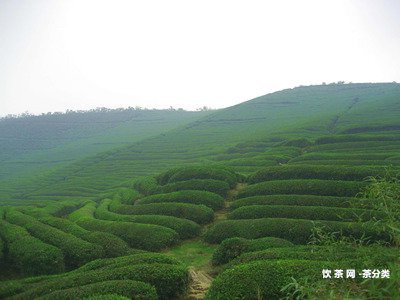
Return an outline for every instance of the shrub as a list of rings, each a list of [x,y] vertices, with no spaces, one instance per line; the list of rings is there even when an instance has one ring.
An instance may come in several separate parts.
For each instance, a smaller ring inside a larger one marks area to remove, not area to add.
[[[243,206],[232,211],[228,216],[229,219],[248,219],[271,218],[285,218],[300,219],[319,220],[342,221],[368,221],[372,219],[381,220],[384,216],[384,214],[378,211],[374,210],[351,208],[346,208],[315,206],[299,206],[277,205],[252,205],[250,206]]]
[[[241,255],[242,253],[256,251],[267,249],[273,247],[288,247],[294,245],[290,242],[281,238],[268,237],[251,240],[243,238],[234,237],[223,240],[222,242],[215,251],[212,258],[212,264],[217,265],[224,264]]]
[[[288,165],[284,166],[270,167],[259,171],[248,177],[248,183],[257,183],[271,180],[292,179],[315,179],[360,181],[367,177],[378,174],[384,174],[384,168],[374,167],[359,167],[337,166],[339,165],[329,166],[303,165]]]
[[[200,226],[196,223],[192,221],[185,219],[170,216],[154,215],[123,215],[108,211],[109,204],[112,202],[108,199],[104,199],[101,203],[96,210],[96,218],[114,221],[135,222],[135,223],[152,224],[158,225],[173,229],[175,231],[179,234],[180,238],[185,239],[194,237],[200,234]]]
[[[399,135],[385,135],[379,134],[381,135],[338,135],[321,137],[316,139],[315,142],[316,145],[326,144],[337,143],[349,142],[366,141],[399,141],[400,137]]]
[[[149,195],[154,193],[154,191],[158,189],[157,181],[154,177],[148,176],[144,177],[140,177],[134,180],[133,184],[133,188],[138,191],[142,194],[145,195]]]
[[[193,221],[199,224],[205,224],[210,222],[214,219],[214,214],[213,210],[206,206],[202,205],[198,205],[182,203],[176,203],[172,202],[170,203],[155,203],[139,205],[121,205],[120,209],[116,212],[118,213],[132,215],[164,215],[171,216],[188,219]]]
[[[157,251],[177,243],[179,239],[178,235],[174,230],[164,227],[156,225],[125,222],[107,221],[106,220],[88,219],[83,219],[77,222],[79,225],[88,230],[107,232],[117,236],[124,240],[130,247],[152,251]]]
[[[358,239],[364,235],[373,241],[390,241],[390,237],[386,233],[381,233],[366,224],[332,221],[316,221],[297,219],[290,219],[280,218],[278,219],[270,218],[264,219],[240,220],[227,220],[216,224],[207,231],[204,237],[205,241],[211,243],[219,243],[228,238],[235,237],[241,237],[250,239],[254,239],[268,236],[286,239],[296,244],[306,244],[309,240],[311,233],[316,224],[320,224],[326,226],[327,230],[335,232],[341,232],[346,236],[351,236]]]
[[[106,294],[104,295],[92,296],[88,298],[84,298],[87,300],[128,300],[131,299],[124,296],[122,296],[115,294]],[[134,297],[133,299],[135,299]]]
[[[289,248],[272,248],[259,251],[244,253],[230,262],[228,266],[229,268],[238,265],[254,261],[296,259],[302,260],[325,261],[345,261],[352,260],[355,264],[358,260],[358,264],[371,267],[384,266],[388,261],[392,261],[396,259],[398,255],[397,250],[387,247],[377,246],[357,247],[346,245],[319,246],[311,245],[307,246],[297,246]]]
[[[6,220],[14,224],[24,227],[29,233],[43,241],[59,248],[63,253],[67,264],[72,267],[76,267],[96,258],[101,257],[103,253],[101,247],[98,246],[85,241],[72,235],[42,223],[30,216],[24,214],[15,210],[9,210],[6,215]]]
[[[199,166],[192,166],[190,167],[184,167],[176,169],[173,169],[173,171],[162,174],[158,177],[157,177],[159,184],[163,185],[174,182],[183,181],[194,179],[213,179],[227,182],[231,188],[235,186],[238,180],[238,176],[234,173],[226,169],[219,167],[211,166],[213,167]]]
[[[86,297],[105,294],[112,293],[129,297],[128,299],[152,299],[156,300],[158,298],[156,291],[154,287],[146,283],[138,281],[128,280],[111,280],[109,281],[99,282],[71,288],[59,290],[50,293],[38,298],[39,299],[50,299],[48,300],[57,299],[82,299]]]
[[[4,265],[3,264],[4,256],[4,244],[0,233],[0,266]]]
[[[228,192],[230,188],[228,183],[223,181],[211,179],[193,179],[189,180],[170,183],[153,190],[152,194],[163,193],[168,193],[183,190],[196,190],[207,191],[215,193],[223,197],[226,197]]]
[[[257,261],[250,263],[237,266],[233,269],[229,269],[219,274],[212,283],[210,288],[206,296],[206,299],[278,299],[282,298],[281,289],[292,281],[291,278],[294,277],[298,280],[306,276],[315,280],[320,279],[321,270],[325,268],[331,269],[331,264],[315,261],[294,261]]]
[[[124,240],[112,234],[104,232],[95,232],[89,231],[70,221],[66,219],[51,217],[45,217],[40,219],[40,221],[63,231],[67,233],[73,234],[73,235],[91,243],[101,246],[104,252],[103,255],[105,257],[111,257],[125,255],[131,250]]]
[[[214,210],[221,209],[224,205],[224,200],[221,196],[211,192],[206,191],[186,190],[164,194],[158,194],[145,197],[140,199],[135,202],[135,204],[144,204],[166,202],[174,202],[194,204],[202,204],[208,206]]]
[[[0,221],[0,237],[4,239],[7,252],[7,261],[13,265],[22,275],[34,275],[59,273],[64,271],[64,258],[61,250],[51,245],[44,243],[38,239],[33,237],[23,228],[19,226],[11,224],[5,221]]]
[[[262,196],[255,196],[244,198],[239,199],[232,202],[230,208],[234,209],[245,206],[252,205],[281,205],[304,206],[314,206],[337,207],[349,207],[351,201],[355,201],[357,198],[345,197],[322,196],[314,195],[266,195]],[[362,201],[362,199],[358,199],[358,201]]]
[[[296,179],[294,180],[283,180],[267,181],[247,186],[245,189],[238,194],[238,198],[260,195],[283,194],[306,194],[328,196],[344,196],[351,197],[355,196],[366,184],[365,182],[349,181],[327,180],[305,179]]]
[[[15,299],[33,299],[45,295],[52,290],[59,290],[77,287],[95,283],[100,283],[113,280],[132,280],[147,283],[155,287],[158,295],[159,299],[175,299],[186,290],[189,280],[188,273],[186,267],[179,265],[154,263],[150,264],[139,264],[120,266],[109,265],[103,268],[90,271],[80,272],[73,271],[62,276],[46,278],[33,284],[27,284],[24,290],[20,291],[20,293],[14,296]]]
[[[92,201],[88,201],[87,203],[80,208],[68,215],[68,219],[74,222],[76,222],[82,219],[90,218],[94,218],[94,214],[96,209],[97,204],[96,203]]]

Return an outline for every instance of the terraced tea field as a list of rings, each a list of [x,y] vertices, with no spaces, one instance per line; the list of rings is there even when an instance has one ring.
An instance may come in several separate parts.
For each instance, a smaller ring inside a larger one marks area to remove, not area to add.
[[[112,152],[105,153],[53,173],[35,187],[25,186],[24,192],[4,200],[0,210],[0,261],[1,267],[0,298],[21,299],[82,299],[105,294],[102,299],[269,299],[337,298],[394,299],[399,298],[399,238],[398,234],[400,190],[398,176],[400,169],[400,122],[396,117],[400,110],[400,88],[394,84],[368,85],[321,86],[296,89],[275,94],[266,100],[258,99],[216,113],[190,125]],[[275,115],[277,121],[283,105],[277,106],[277,96],[305,103],[310,110],[304,119],[294,120],[296,108],[278,124],[271,125],[265,116]],[[356,269],[356,278],[334,278],[333,270]],[[367,269],[379,271],[382,278],[364,278],[360,273]],[[379,100],[386,105],[379,118],[375,114]],[[332,278],[322,278],[322,269],[332,270]],[[218,123],[216,136],[205,131]],[[242,135],[252,130],[251,140]],[[382,277],[386,270],[390,270],[390,278]],[[62,170],[67,178],[59,178]],[[316,107],[328,103],[322,110]]]

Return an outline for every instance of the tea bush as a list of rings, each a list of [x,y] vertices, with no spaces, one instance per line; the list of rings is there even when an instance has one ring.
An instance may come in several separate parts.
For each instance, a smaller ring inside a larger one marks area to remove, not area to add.
[[[104,253],[103,256],[106,257],[111,257],[125,255],[131,250],[124,240],[112,234],[104,232],[95,232],[89,231],[70,221],[68,219],[51,217],[40,218],[40,221],[63,231],[74,235],[82,239],[91,243],[96,244],[102,247]]]
[[[208,223],[212,221],[214,217],[214,213],[212,209],[206,206],[202,205],[198,205],[183,203],[177,203],[172,202],[168,203],[156,203],[137,205],[122,205],[116,212],[121,214],[132,215],[162,215],[171,216],[179,218],[183,218],[191,220],[199,224],[204,224]]]
[[[102,249],[99,245],[92,244],[74,236],[40,222],[36,219],[15,210],[9,210],[6,214],[6,220],[12,223],[25,228],[30,234],[39,239],[60,249],[63,253],[65,258],[65,262],[71,267],[79,266],[89,261],[102,256],[103,254]]]
[[[262,182],[248,186],[238,194],[238,198],[242,198],[259,195],[284,194],[306,194],[326,196],[341,196],[354,197],[359,192],[362,187],[366,186],[365,182],[350,181],[328,180],[306,179],[296,179],[292,180],[278,180]]]
[[[52,274],[59,273],[64,271],[64,257],[60,249],[45,243],[38,239],[33,237],[23,228],[19,226],[11,224],[5,221],[0,221],[0,236],[4,241],[4,245],[6,252],[6,257],[4,257],[18,272],[25,276],[29,275]]]
[[[179,238],[178,234],[172,229],[156,225],[148,224],[143,224],[127,222],[121,222],[92,219],[86,218],[77,222],[77,224],[88,230],[107,232],[117,236],[124,240],[131,247],[151,251],[158,251],[167,247],[175,244],[178,242]]]
[[[200,226],[196,223],[192,221],[185,219],[175,217],[171,216],[155,215],[124,215],[115,213],[108,210],[109,205],[112,201],[108,199],[104,199],[97,208],[95,213],[97,218],[107,220],[116,221],[131,222],[147,224],[151,224],[163,226],[172,229],[178,233],[181,239],[185,239],[194,237],[200,234]]]
[[[154,300],[158,299],[156,291],[154,287],[149,284],[143,282],[130,280],[111,280],[102,282],[94,283],[72,288],[58,290],[44,295],[36,299],[50,299],[48,300],[58,299],[62,300],[63,299],[82,299],[87,297],[112,293],[128,297],[130,297],[126,299],[154,299]]]
[[[382,167],[352,167],[336,165],[332,166],[301,165],[285,165],[287,166],[268,167],[270,168],[263,169],[248,177],[248,183],[256,183],[273,180],[290,179],[313,179],[336,180],[360,181],[370,176],[380,174],[384,175],[385,171]]]
[[[263,196],[254,196],[238,199],[232,202],[230,208],[234,209],[245,206],[252,205],[281,205],[304,206],[313,206],[336,207],[350,207],[350,202],[359,201],[363,200],[350,197],[337,197],[329,196],[307,195],[265,195]]]
[[[186,190],[164,194],[157,194],[145,197],[140,199],[135,202],[135,204],[144,204],[166,202],[174,202],[194,204],[202,204],[208,206],[214,210],[221,209],[224,204],[224,200],[221,196],[211,192],[206,191]]]
[[[296,244],[305,244],[309,242],[313,228],[317,225],[325,226],[329,231],[336,232],[341,232],[346,236],[351,236],[355,238],[359,238],[365,235],[372,241],[378,241],[380,240],[390,242],[390,235],[382,233],[367,224],[347,222],[329,221],[315,221],[299,219],[271,218],[264,218],[266,219],[227,220],[216,224],[207,231],[204,237],[205,241],[211,243],[219,243],[228,238],[235,237],[241,237],[250,239],[254,239],[268,236],[286,239]]]
[[[181,181],[177,182],[169,183],[163,186],[159,186],[159,187],[153,190],[152,194],[168,193],[183,190],[194,190],[207,191],[215,193],[223,197],[226,197],[230,187],[228,183],[224,181],[211,179],[190,179],[192,180]]]
[[[162,174],[157,177],[159,184],[163,185],[174,182],[183,181],[194,179],[213,179],[227,182],[231,188],[235,186],[238,180],[238,177],[235,173],[223,168],[219,167],[193,166],[189,167],[184,167],[172,170],[172,171]]]
[[[234,237],[223,240],[213,254],[212,261],[213,265],[218,265],[227,263],[233,259],[239,256],[243,253],[257,251],[277,247],[288,247],[293,246],[293,243],[283,239],[271,237],[268,237],[250,240],[249,239],[241,238]]]
[[[317,206],[299,206],[277,205],[252,205],[240,207],[234,210],[228,215],[228,219],[248,219],[271,218],[285,218],[298,219],[319,220],[342,221],[368,221],[372,219],[377,220],[383,219],[385,215],[381,212],[374,210],[351,208],[345,208]]]

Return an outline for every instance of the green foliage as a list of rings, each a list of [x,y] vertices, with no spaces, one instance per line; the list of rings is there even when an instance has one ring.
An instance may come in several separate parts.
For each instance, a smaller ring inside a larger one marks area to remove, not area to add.
[[[185,190],[164,194],[158,194],[145,197],[140,199],[135,202],[135,204],[144,204],[166,202],[177,202],[195,204],[202,204],[208,206],[214,210],[221,209],[224,204],[224,199],[219,195],[207,191]]]
[[[134,180],[133,184],[132,184],[134,189],[138,191],[142,194],[145,195],[149,195],[155,192],[153,191],[158,189],[157,179],[151,176],[147,176],[145,177],[140,177]]]
[[[62,252],[57,248],[51,245],[44,243],[38,239],[33,237],[23,228],[19,226],[11,224],[5,221],[0,221],[0,240],[3,238],[4,242],[5,258],[9,264],[11,264],[13,268],[24,276],[29,275],[52,274],[59,273],[64,271],[64,258]]]
[[[112,280],[90,284],[85,285],[77,287],[59,290],[46,294],[36,299],[50,299],[48,300],[57,299],[80,299],[95,295],[100,295],[112,293],[125,296],[130,298],[125,299],[138,299],[147,300],[158,299],[156,291],[154,287],[149,284],[143,282],[130,280]],[[110,298],[113,299],[119,299],[117,298]]]
[[[281,143],[281,146],[285,146],[294,147],[304,148],[309,146],[312,145],[312,142],[305,138],[300,138],[296,139],[293,139],[285,141]]]
[[[281,180],[267,181],[247,186],[245,189],[238,194],[238,198],[242,198],[259,195],[284,194],[306,194],[326,196],[336,196],[353,197],[366,185],[364,182],[331,180],[304,179],[296,179],[292,180]]]
[[[257,261],[241,265],[225,271],[218,275],[213,282],[207,294],[206,299],[244,299],[248,300],[253,299],[279,299],[282,297],[281,288],[291,282],[291,277],[302,278],[309,276],[316,280],[320,278],[322,269],[327,268],[328,264],[315,261],[310,261],[295,260],[291,261]]]
[[[94,218],[94,214],[96,209],[97,204],[96,203],[92,201],[88,201],[85,205],[68,215],[68,219],[74,222],[76,222],[79,220],[85,219],[90,218],[88,219]]]
[[[387,135],[389,134],[371,135],[362,134],[360,135],[356,135],[352,134],[350,135],[346,134],[348,135],[333,135],[320,137],[315,140],[315,144],[319,145],[324,144],[338,143],[349,142],[370,141],[399,141],[400,137],[398,134]]]
[[[159,225],[172,229],[178,233],[181,239],[185,239],[194,237],[200,234],[200,226],[196,223],[189,220],[171,216],[155,215],[125,215],[119,214],[109,211],[109,206],[112,201],[108,199],[104,199],[97,208],[95,214],[97,218],[106,220],[138,223]]]
[[[112,234],[104,232],[94,232],[86,230],[81,227],[75,223],[72,222],[67,219],[51,217],[45,217],[40,219],[40,221],[63,231],[67,233],[73,234],[73,235],[91,243],[96,244],[102,247],[104,253],[103,256],[106,257],[111,257],[125,255],[131,250],[124,240]]]
[[[157,251],[177,243],[179,239],[178,235],[174,230],[161,226],[149,224],[143,224],[127,222],[108,221],[86,218],[88,219],[82,219],[76,223],[87,230],[107,232],[117,236],[124,240],[131,247],[151,251]]]
[[[378,211],[374,210],[351,208],[325,207],[321,206],[299,206],[277,205],[252,205],[240,207],[234,210],[228,215],[228,219],[248,219],[271,218],[286,218],[299,219],[318,220],[341,221],[368,221],[372,219],[379,220],[383,218],[384,214]]]
[[[169,183],[194,179],[213,179],[227,182],[231,188],[235,186],[239,178],[235,173],[223,168],[214,166],[210,167],[202,166],[193,166],[189,167],[185,167],[173,169],[165,173],[159,175],[157,178],[158,183],[162,185]]]
[[[204,205],[199,205],[184,203],[179,203],[172,202],[168,203],[154,203],[138,205],[121,205],[119,209],[115,212],[122,214],[133,215],[162,215],[173,216],[179,218],[183,218],[191,220],[199,224],[204,224],[208,223],[212,221],[214,217],[214,213],[212,209]]]
[[[309,242],[315,224],[320,224],[324,226],[331,232],[342,232],[343,235],[357,238],[364,237],[368,238],[372,241],[378,241],[380,240],[389,242],[391,237],[386,234],[381,232],[368,224],[362,224],[353,222],[321,221],[314,222],[310,220],[277,218],[266,218],[264,219],[240,220],[227,220],[216,224],[207,231],[204,237],[205,241],[211,243],[219,243],[228,238],[235,237],[240,237],[252,239],[270,236],[286,239],[296,244],[305,244]]]
[[[348,197],[335,197],[329,196],[307,195],[265,195],[263,196],[255,196],[237,199],[238,200],[233,201],[230,207],[231,209],[235,209],[241,207],[251,205],[280,205],[303,206],[313,206],[336,207],[350,207],[350,201],[363,201],[363,199],[359,199]]]
[[[252,184],[270,180],[293,179],[313,179],[336,180],[341,180],[360,181],[372,175],[384,173],[384,168],[370,167],[352,167],[333,165],[335,166],[297,165],[287,165],[283,166],[270,167],[259,171],[249,177],[248,182]]]
[[[152,194],[163,193],[169,193],[177,191],[186,190],[194,190],[207,191],[218,194],[223,197],[226,197],[230,187],[228,183],[220,180],[208,179],[192,179],[190,180],[182,181],[170,183],[159,187],[153,190]]]
[[[60,230],[42,223],[36,219],[15,210],[8,210],[6,216],[6,220],[12,223],[25,228],[33,236],[60,249],[64,255],[66,264],[71,267],[79,266],[89,261],[102,256],[103,252],[100,246],[87,242],[71,234],[66,233]]]
[[[249,239],[241,238],[234,237],[223,240],[222,242],[215,251],[212,258],[212,262],[214,265],[218,265],[227,263],[235,258],[239,256],[243,253],[257,251],[277,247],[289,247],[294,245],[290,242],[281,238],[268,237],[250,240]]]
[[[5,290],[0,295],[1,297],[13,295],[15,299],[31,299],[46,295],[52,290],[65,290],[71,288],[76,288],[90,284],[98,283],[100,285],[105,282],[113,280],[127,280],[140,281],[151,285],[155,287],[159,299],[175,299],[186,290],[189,280],[187,269],[181,265],[154,263],[134,264],[122,266],[119,264],[111,264],[101,268],[93,270],[76,270],[57,277],[46,277],[38,280],[32,283],[27,283],[21,282],[18,288]],[[19,282],[13,283],[18,284]]]

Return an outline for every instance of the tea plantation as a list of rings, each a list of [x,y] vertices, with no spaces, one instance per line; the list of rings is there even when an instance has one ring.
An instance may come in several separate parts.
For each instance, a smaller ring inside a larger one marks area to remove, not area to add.
[[[400,297],[399,233],[400,211],[400,84],[338,84],[295,88],[267,95],[233,107],[211,113],[196,121],[147,139],[93,156],[16,185],[4,186],[0,202],[0,299],[292,299],[327,299],[331,298],[396,299]],[[365,270],[380,271],[379,278],[361,275]],[[356,271],[355,278],[345,278],[348,268]],[[331,270],[331,278],[323,278],[321,270]],[[334,270],[344,270],[344,276],[335,278]]]

